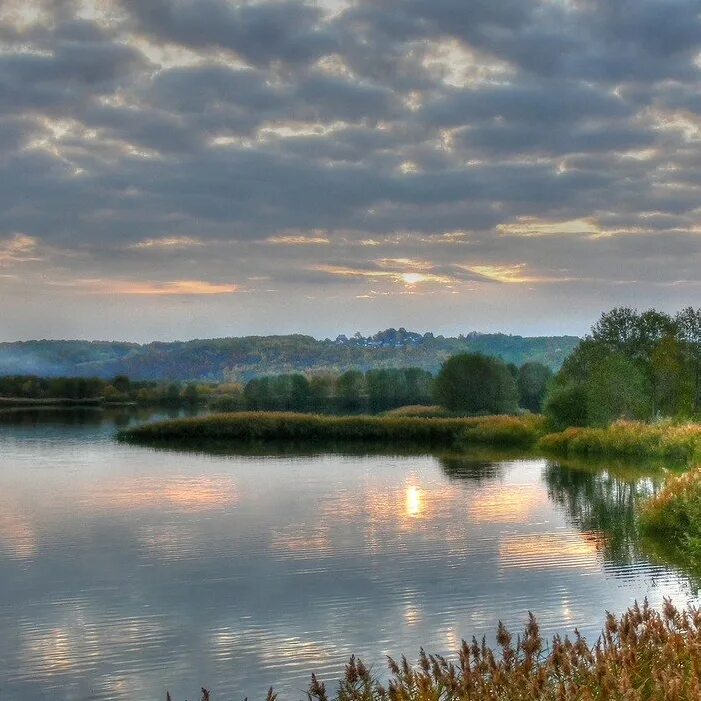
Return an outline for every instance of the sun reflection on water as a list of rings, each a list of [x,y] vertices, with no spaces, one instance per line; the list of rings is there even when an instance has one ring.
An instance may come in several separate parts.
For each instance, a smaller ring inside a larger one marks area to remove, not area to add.
[[[408,517],[418,517],[422,515],[424,511],[423,493],[417,486],[409,486],[406,488],[405,501],[405,512]]]

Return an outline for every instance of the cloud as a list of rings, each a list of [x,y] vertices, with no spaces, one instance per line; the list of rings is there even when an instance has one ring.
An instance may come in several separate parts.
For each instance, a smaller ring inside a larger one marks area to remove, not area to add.
[[[0,266],[8,266],[17,263],[41,260],[36,257],[37,241],[35,238],[22,234],[16,234],[4,240],[0,240]]]
[[[183,236],[173,236],[171,237],[165,237],[154,239],[146,239],[130,245],[129,248],[137,250],[170,250],[185,249],[204,245],[202,241],[191,237]]]
[[[620,302],[605,288],[659,283],[659,304],[670,304],[696,283],[701,257],[698,246],[701,151],[701,22],[697,0],[588,0],[580,2],[421,0],[359,0],[343,5],[292,0],[231,3],[227,0],[112,0],[108,2],[13,0],[0,9],[0,232],[22,232],[34,249],[19,251],[11,233],[0,234],[0,265],[33,260],[21,269],[27,286],[90,280],[111,280],[117,296],[185,294],[182,281],[264,278],[287,299],[324,298],[324,286],[351,301],[371,285],[390,326],[398,313],[412,314],[418,308],[383,306],[387,290],[452,290],[466,303],[459,314],[472,315],[501,289],[488,318],[514,318],[506,283],[540,290],[554,306],[568,294],[589,310]],[[270,309],[262,290],[248,290],[240,308],[246,323],[285,318],[280,306]],[[205,287],[216,283],[193,283],[187,295],[206,297]],[[309,318],[333,325],[338,316],[312,313]],[[89,285],[61,288],[83,296]],[[3,291],[22,283],[5,277]],[[424,310],[424,326],[431,326],[434,314]]]
[[[239,286],[232,284],[214,283],[196,280],[185,280],[158,282],[100,279],[87,279],[62,283],[62,286],[73,287],[81,291],[93,294],[106,295],[165,296],[184,296],[217,295],[231,294],[240,290]]]
[[[324,245],[328,245],[330,241],[328,237],[322,234],[315,235],[280,235],[268,237],[266,240],[267,243],[275,245],[292,246]]]

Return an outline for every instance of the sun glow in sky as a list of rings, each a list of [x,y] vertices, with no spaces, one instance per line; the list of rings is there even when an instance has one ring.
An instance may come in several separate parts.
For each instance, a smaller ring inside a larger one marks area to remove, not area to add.
[[[395,326],[451,334],[475,330],[526,333],[583,333],[602,310],[620,303],[674,309],[694,303],[701,287],[700,211],[698,193],[701,20],[696,0],[652,0],[627,5],[623,14],[611,0],[587,2],[460,3],[426,0],[409,3],[339,0],[321,2],[261,0],[163,0],[157,4],[131,0],[5,0],[0,6],[0,256],[0,339],[64,337],[144,340],[302,331],[320,337]]]

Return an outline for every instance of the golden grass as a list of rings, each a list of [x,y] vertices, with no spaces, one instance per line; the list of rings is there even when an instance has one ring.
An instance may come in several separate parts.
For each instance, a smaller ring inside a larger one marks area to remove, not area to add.
[[[382,416],[406,416],[432,418],[433,417],[450,417],[452,413],[440,405],[420,405],[407,405],[399,407],[383,412]]]
[[[619,421],[606,428],[570,428],[558,433],[549,434],[540,439],[539,446],[543,450],[564,455],[590,455],[625,456],[651,458],[664,458],[679,461],[691,461],[701,456],[701,424],[695,423],[678,424],[674,423],[650,424],[632,421]]]
[[[404,658],[398,663],[389,659],[390,678],[387,684],[381,683],[361,661],[352,657],[335,692],[330,695],[324,683],[313,675],[308,693],[310,701],[696,701],[701,700],[701,611],[692,607],[680,612],[667,600],[661,613],[645,604],[635,605],[621,616],[607,615],[604,630],[593,648],[576,632],[572,639],[556,637],[547,645],[541,635],[536,619],[531,615],[522,635],[515,639],[500,623],[497,633],[497,650],[491,649],[483,641],[463,642],[454,662],[437,655],[426,655],[422,649],[417,665],[410,665]],[[210,701],[209,691],[202,689],[202,701]],[[266,701],[274,701],[277,695],[270,689]]]

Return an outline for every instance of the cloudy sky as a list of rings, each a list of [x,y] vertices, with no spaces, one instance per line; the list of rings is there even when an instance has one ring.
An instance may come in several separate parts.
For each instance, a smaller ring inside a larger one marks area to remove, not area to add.
[[[585,331],[601,310],[622,303],[671,309],[701,302],[701,5],[700,0],[263,0],[1,0],[0,22],[0,340],[38,338],[164,339],[299,331],[322,336],[396,326],[449,333],[492,329],[529,334]]]

